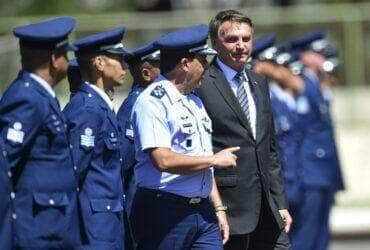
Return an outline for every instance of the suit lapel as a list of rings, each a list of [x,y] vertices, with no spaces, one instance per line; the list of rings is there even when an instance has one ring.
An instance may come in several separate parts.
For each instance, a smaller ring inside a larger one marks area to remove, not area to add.
[[[262,132],[264,131],[265,124],[263,121],[263,114],[262,110],[263,104],[263,96],[261,91],[260,86],[249,70],[246,70],[247,75],[250,82],[250,88],[252,92],[254,99],[256,107],[256,142],[258,143],[260,140],[262,136]]]
[[[239,103],[230,86],[228,81],[224,75],[222,71],[218,66],[216,62],[217,61],[214,61],[212,67],[208,70],[210,70],[210,75],[213,79],[213,83],[220,93],[220,94],[224,99],[225,101],[230,107],[238,118],[243,127],[245,127],[248,131],[252,139],[253,137],[249,122],[248,123],[247,118],[244,113]]]

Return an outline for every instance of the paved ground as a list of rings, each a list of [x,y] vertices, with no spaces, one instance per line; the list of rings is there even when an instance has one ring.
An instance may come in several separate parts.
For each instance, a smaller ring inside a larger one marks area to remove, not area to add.
[[[370,208],[347,208],[335,207],[332,212],[331,217],[331,228],[333,239],[331,244],[328,250],[370,250]]]
[[[347,236],[354,235],[352,236],[367,235],[370,239],[370,208],[355,208],[357,207],[349,208],[335,207],[332,211],[330,221],[332,233],[335,235],[342,235]],[[369,249],[370,250],[370,246]]]
[[[370,238],[366,239],[345,240],[334,240],[329,248],[329,250],[370,250]]]

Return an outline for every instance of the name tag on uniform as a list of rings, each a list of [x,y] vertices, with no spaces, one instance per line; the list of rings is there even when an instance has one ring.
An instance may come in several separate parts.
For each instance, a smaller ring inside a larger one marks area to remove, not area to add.
[[[190,123],[186,123],[182,125],[184,126],[182,127],[187,128],[192,127],[192,124]]]
[[[129,118],[126,122],[125,127],[125,134],[128,139],[133,140],[134,138],[134,133],[131,121]]]
[[[13,128],[8,128],[7,134],[6,139],[7,137],[7,140],[17,143],[23,143],[24,137],[24,132],[20,129],[22,129],[22,124],[19,122],[15,122],[13,126]]]
[[[126,136],[131,137],[135,136],[134,135],[133,129],[126,129]]]

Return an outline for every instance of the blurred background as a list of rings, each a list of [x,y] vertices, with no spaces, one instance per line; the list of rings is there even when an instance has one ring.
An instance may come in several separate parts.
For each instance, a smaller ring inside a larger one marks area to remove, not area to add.
[[[52,16],[69,15],[74,16],[79,23],[71,39],[72,41],[85,35],[121,26],[127,27],[124,43],[128,49],[132,49],[174,29],[199,23],[207,23],[220,9],[231,8],[238,9],[251,17],[255,25],[255,39],[269,32],[275,32],[279,43],[295,36],[316,30],[323,30],[327,32],[327,39],[338,48],[341,62],[338,72],[339,82],[335,89],[335,97],[332,111],[334,115],[336,134],[346,187],[346,191],[339,193],[331,219],[331,227],[335,237],[330,249],[370,249],[370,161],[368,157],[370,153],[370,75],[370,38],[370,1],[347,0],[184,0],[50,0],[0,0],[0,93],[4,92],[11,80],[15,78],[20,68],[20,60],[18,52],[18,41],[12,36],[12,28],[17,25],[41,20]],[[128,75],[125,85],[119,89],[114,100],[118,108],[130,89],[131,79]],[[57,89],[57,94],[62,106],[69,100],[68,82],[62,82]]]

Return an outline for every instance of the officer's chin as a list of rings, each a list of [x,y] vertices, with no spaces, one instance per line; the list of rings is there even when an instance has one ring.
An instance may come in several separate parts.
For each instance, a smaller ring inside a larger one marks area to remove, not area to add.
[[[118,87],[124,85],[124,78],[118,81],[115,81],[114,87]]]

